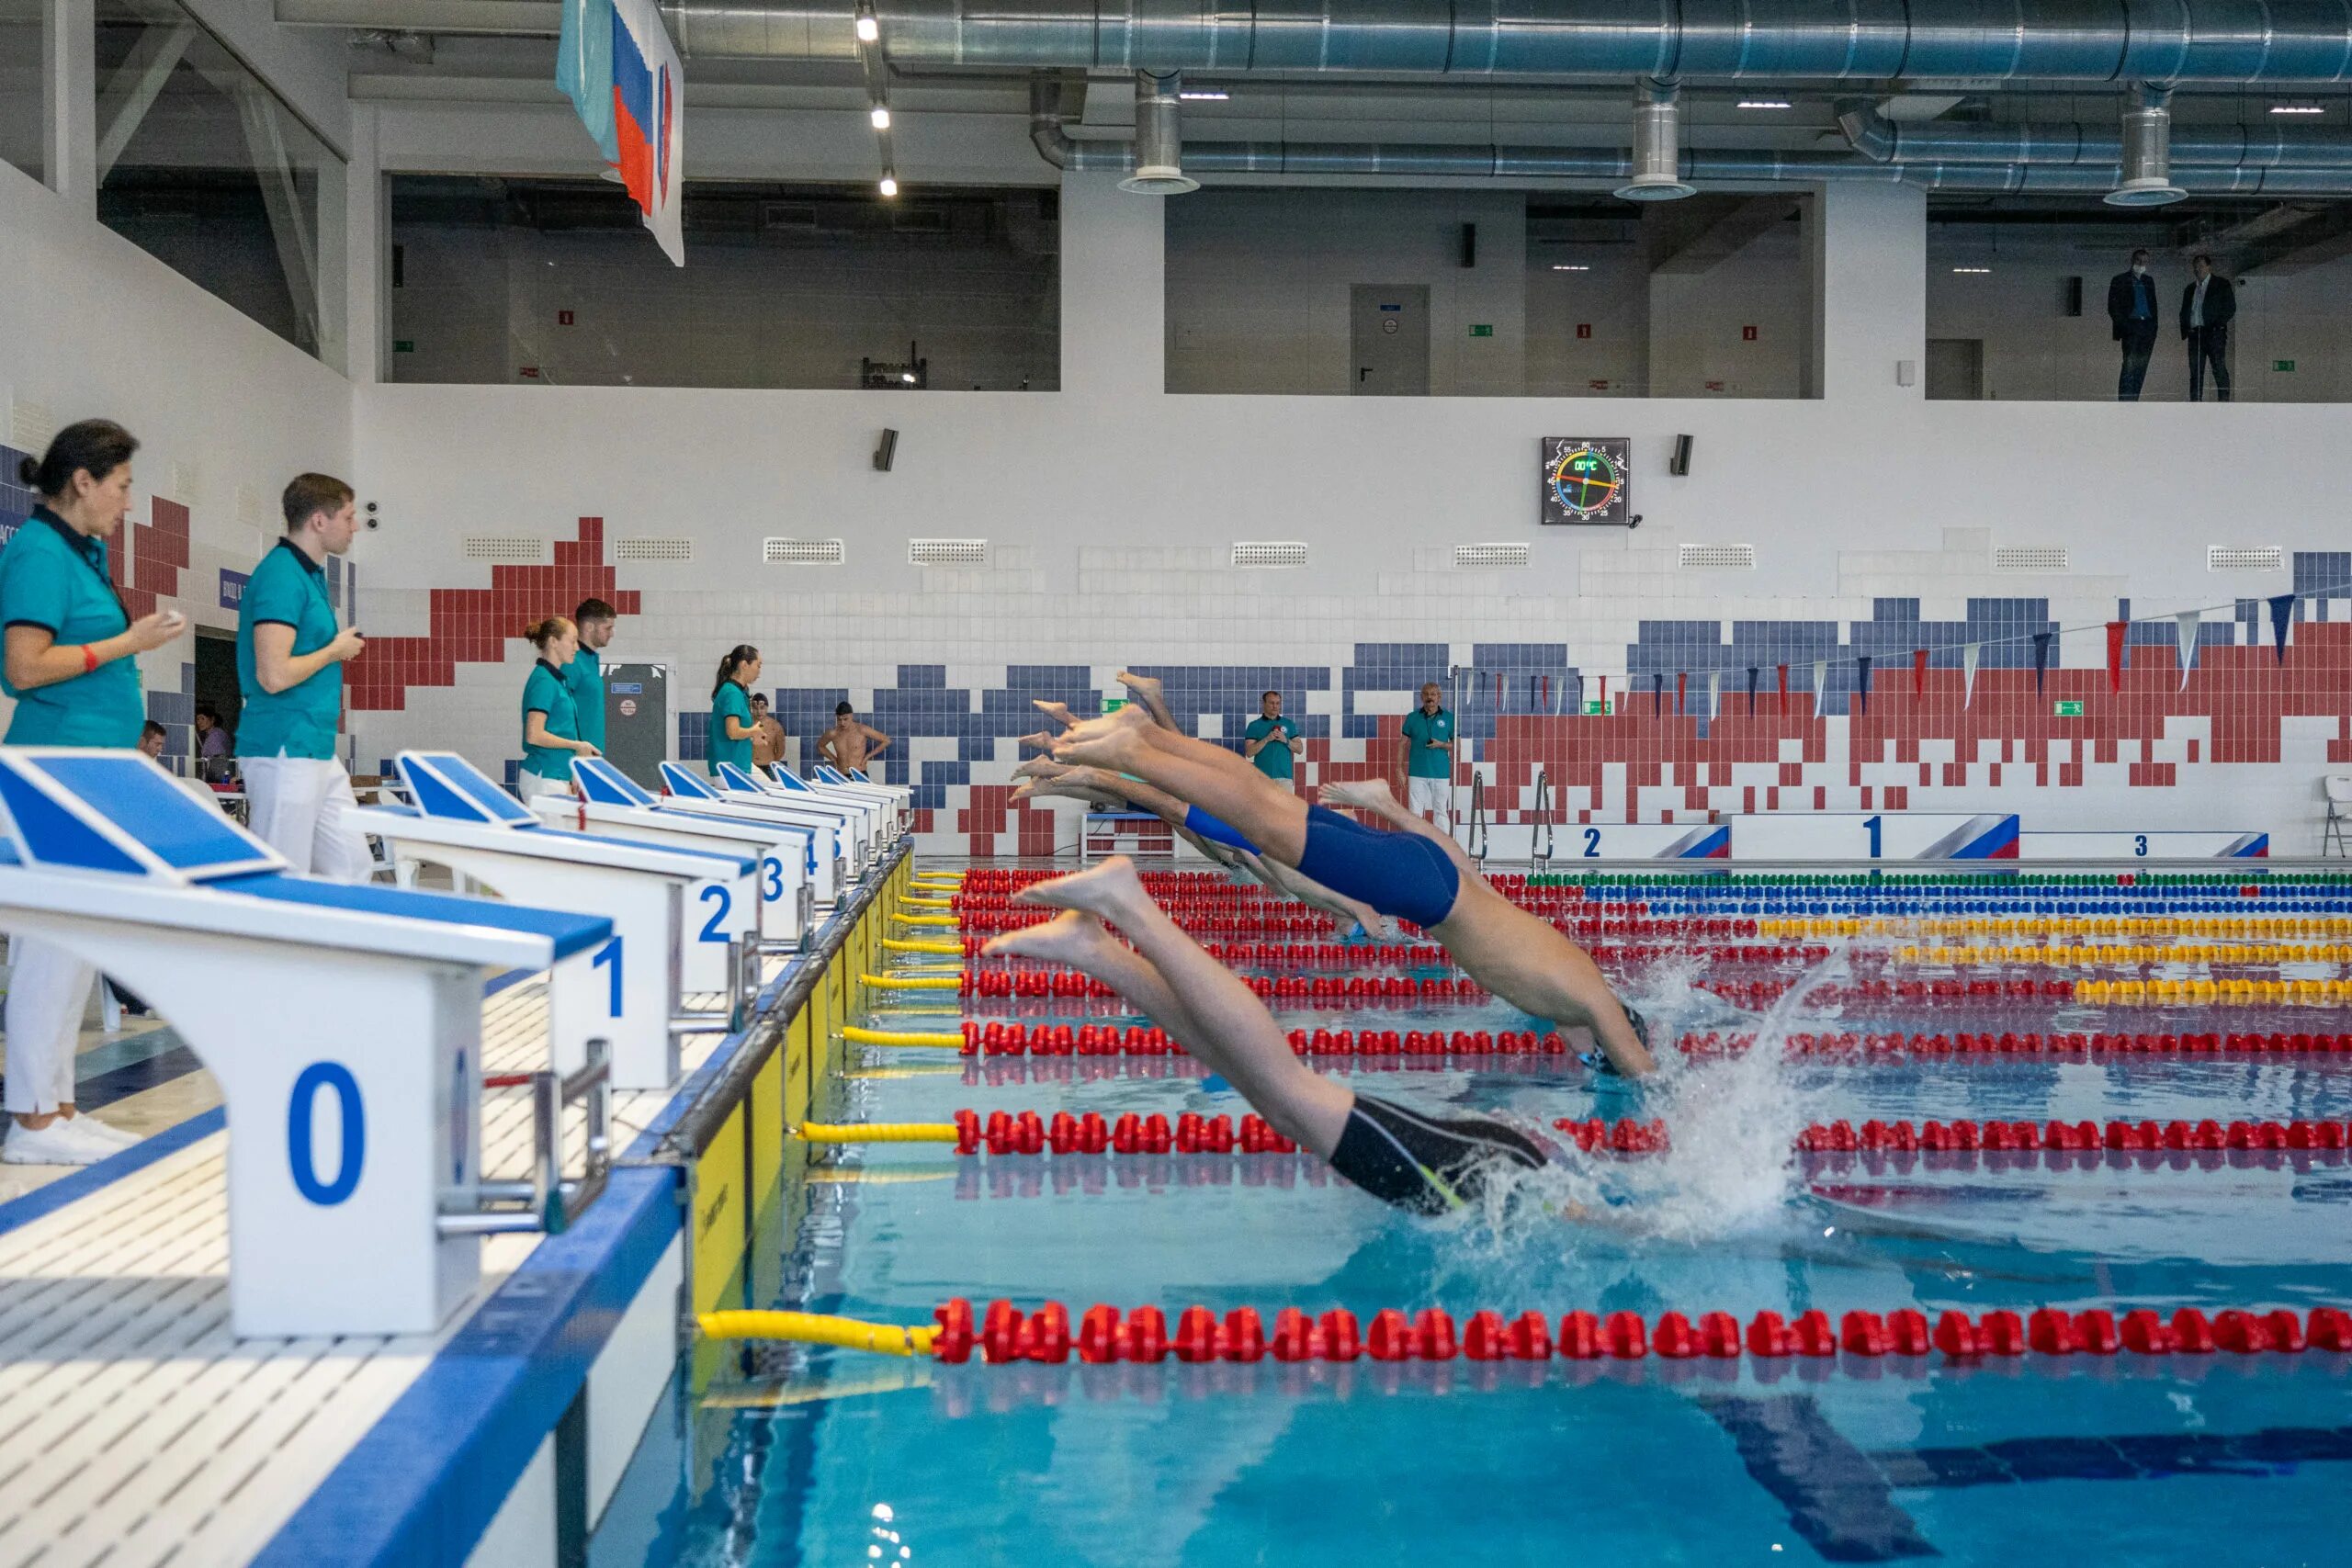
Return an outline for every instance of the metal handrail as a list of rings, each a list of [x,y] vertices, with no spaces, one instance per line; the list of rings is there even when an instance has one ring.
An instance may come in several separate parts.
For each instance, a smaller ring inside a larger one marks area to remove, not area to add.
[[[1472,859],[1483,863],[1487,853],[1488,840],[1484,781],[1481,773],[1474,766],[1471,770],[1470,792],[1471,801],[1470,826],[1470,842],[1466,852]]]
[[[611,1166],[611,1077],[608,1042],[600,1036],[588,1042],[586,1066],[564,1078],[548,1069],[531,1075],[533,1143],[531,1177],[526,1180],[483,1180],[455,1199],[457,1207],[437,1216],[436,1226],[443,1236],[528,1233],[560,1235],[603,1193]],[[562,1173],[562,1114],[569,1106],[586,1101],[586,1145],[581,1176],[567,1179]]]
[[[1536,778],[1534,807],[1535,829],[1531,847],[1531,865],[1547,870],[1554,856],[1555,841],[1548,770],[1539,767]]]

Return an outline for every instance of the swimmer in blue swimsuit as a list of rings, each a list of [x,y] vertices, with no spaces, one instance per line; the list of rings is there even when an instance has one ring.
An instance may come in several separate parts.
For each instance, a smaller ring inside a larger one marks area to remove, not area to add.
[[[1263,1003],[1239,979],[1179,929],[1142,886],[1130,861],[1120,855],[1092,869],[1025,889],[1018,899],[1066,910],[1050,922],[998,936],[987,944],[987,953],[1037,958],[1080,969],[1119,992],[1238,1091],[1276,1131],[1332,1163],[1334,1169],[1377,1198],[1416,1213],[1439,1213],[1475,1202],[1498,1173],[1536,1169],[1549,1161],[1544,1142],[1498,1120],[1479,1116],[1432,1117],[1351,1090],[1344,1082],[1314,1072],[1298,1059]],[[1114,937],[1105,920],[1134,944],[1132,950]]]
[[[1069,727],[1053,747],[1054,759],[1137,778],[1177,801],[1201,808],[1246,837],[1266,861],[1288,866],[1337,894],[1421,928],[1446,946],[1460,967],[1488,991],[1537,1018],[1589,1030],[1611,1066],[1631,1077],[1655,1071],[1643,1021],[1616,995],[1586,952],[1546,922],[1512,904],[1488,886],[1452,839],[1404,811],[1379,782],[1324,786],[1321,795],[1393,823],[1394,830],[1376,829],[1276,788],[1238,754],[1154,725],[1148,714],[1134,705],[1097,719],[1076,721],[1057,705],[1038,705]]]

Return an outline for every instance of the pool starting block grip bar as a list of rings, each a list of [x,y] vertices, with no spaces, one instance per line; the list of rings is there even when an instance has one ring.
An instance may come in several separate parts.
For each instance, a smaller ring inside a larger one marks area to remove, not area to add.
[[[1568,1312],[1555,1324],[1539,1313],[1474,1312],[1461,1325],[1443,1309],[1379,1310],[1366,1325],[1346,1308],[1312,1315],[1294,1306],[1277,1311],[1271,1332],[1256,1308],[1238,1307],[1219,1316],[1203,1304],[1182,1309],[1172,1335],[1162,1309],[1146,1304],[1128,1313],[1101,1303],[1087,1308],[1073,1331],[1068,1306],[1051,1300],[1027,1312],[997,1299],[976,1322],[970,1301],[955,1297],[934,1311],[935,1325],[911,1328],[800,1314],[744,1312],[707,1314],[699,1321],[712,1337],[778,1338],[903,1355],[928,1353],[947,1363],[1015,1363],[1215,1362],[1497,1361],[1688,1359],[1758,1360],[1943,1357],[1950,1361],[2065,1356],[2257,1354],[2352,1351],[2352,1315],[2342,1309],[2178,1311],[2037,1308],[2028,1313],[1942,1311],[1931,1324],[1923,1311],[1847,1312],[1835,1321],[1819,1309],[1788,1319],[1768,1309],[1743,1322],[1728,1312],[1662,1313],[1654,1322],[1634,1313]]]

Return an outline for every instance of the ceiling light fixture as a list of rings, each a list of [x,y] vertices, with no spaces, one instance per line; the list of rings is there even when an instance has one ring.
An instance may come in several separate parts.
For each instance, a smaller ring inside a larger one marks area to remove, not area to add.
[[[1574,264],[1553,264],[1552,270],[1572,272],[1587,272],[1590,270],[1589,265]]]
[[[2324,107],[2316,105],[2284,104],[2275,104],[2268,107],[2268,114],[2282,116],[2320,116],[2325,113]]]
[[[1229,100],[1230,95],[1227,90],[1208,87],[1189,87],[1179,91],[1178,97],[1184,101],[1211,101],[1221,102]]]
[[[1743,110],[1785,110],[1792,107],[1792,101],[1781,99],[1747,99],[1738,101],[1736,107]]]
[[[856,17],[855,26],[856,37],[860,42],[869,44],[878,42],[879,33],[878,20],[870,11],[861,10]]]
[[[878,130],[890,129],[891,121],[891,115],[887,106],[876,104],[871,109],[870,118],[873,127]]]
[[[1989,275],[1993,269],[1988,266],[1956,265],[1951,269],[1954,274],[1973,275]]]
[[[878,187],[880,195],[885,197],[895,197],[899,193],[899,185],[893,173],[885,172],[880,180]]]

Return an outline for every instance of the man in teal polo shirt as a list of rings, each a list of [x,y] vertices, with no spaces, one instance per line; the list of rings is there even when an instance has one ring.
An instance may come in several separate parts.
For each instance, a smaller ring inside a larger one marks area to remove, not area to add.
[[[367,881],[373,867],[364,839],[345,817],[356,808],[348,776],[335,759],[343,696],[343,663],[365,649],[358,632],[339,628],[325,583],[324,560],[348,552],[357,527],[352,487],[329,476],[303,473],[288,485],[281,502],[287,533],[255,567],[242,595],[236,659],[243,705],[236,743],[253,830],[286,858],[293,872],[348,882]]]
[[[1420,705],[1404,717],[1402,733],[1408,786],[1408,809],[1415,815],[1428,818],[1440,833],[1452,833],[1450,813],[1454,750],[1454,716],[1442,708],[1440,685],[1430,682],[1420,689]]]
[[[1282,716],[1282,697],[1278,691],[1269,690],[1261,695],[1261,716],[1246,728],[1242,754],[1270,778],[1288,784],[1295,776],[1295,747],[1298,733],[1296,723]]]
[[[606,720],[605,693],[600,654],[611,640],[616,631],[616,611],[609,603],[596,596],[581,601],[572,618],[578,633],[578,650],[562,673],[573,701],[577,722],[576,739],[595,746],[599,756],[605,752]]]

